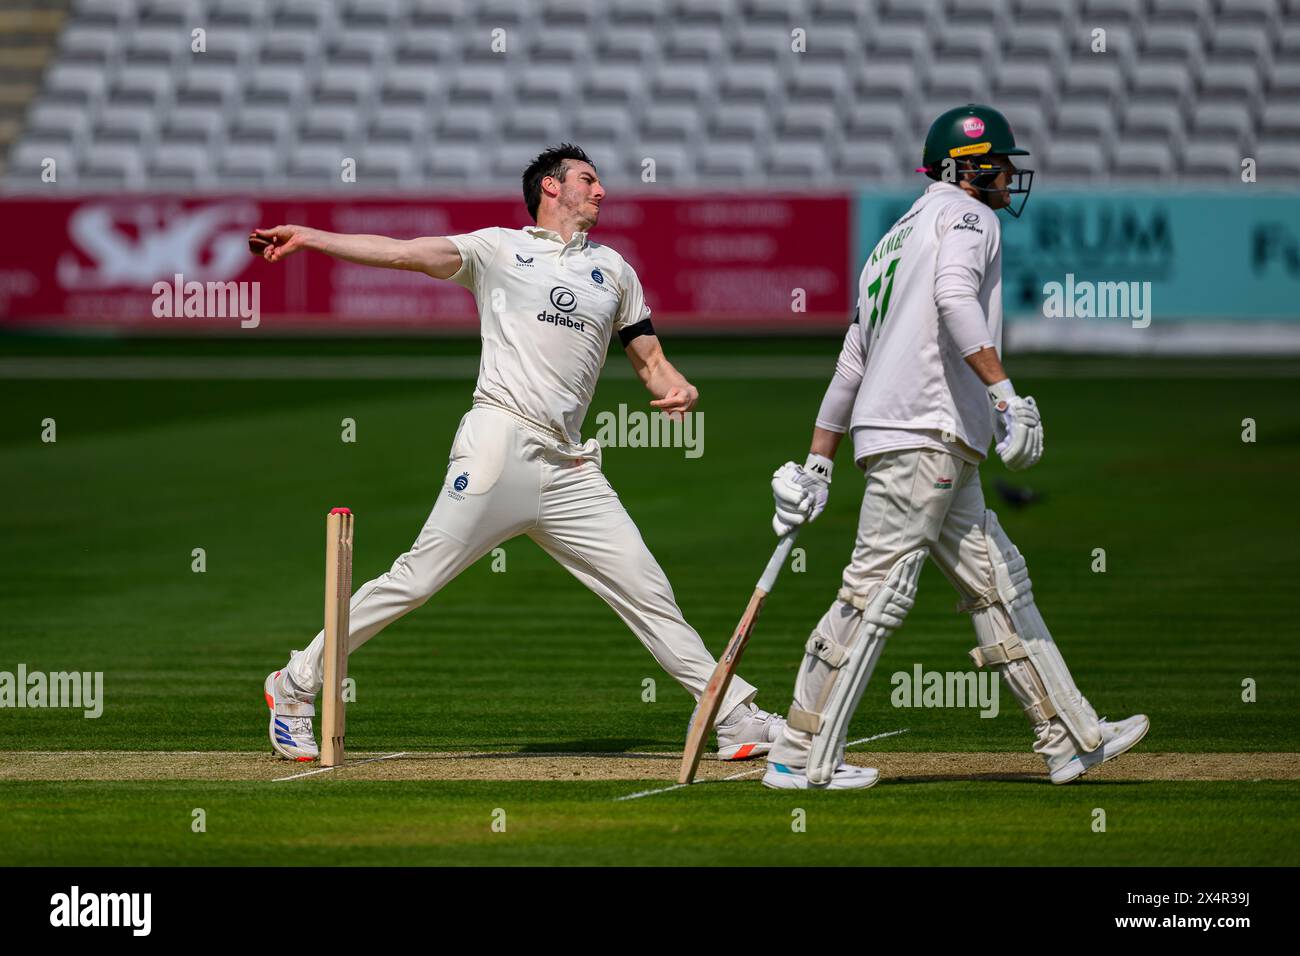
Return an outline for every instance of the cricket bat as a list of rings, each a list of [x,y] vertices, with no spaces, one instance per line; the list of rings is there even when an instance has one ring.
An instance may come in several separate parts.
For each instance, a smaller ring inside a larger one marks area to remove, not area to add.
[[[698,703],[687,738],[678,780],[680,784],[692,783],[709,734],[713,729],[719,708],[746,647],[766,598],[773,588],[780,571],[788,559],[798,532],[796,527],[780,539],[732,636],[717,664],[708,684]]]

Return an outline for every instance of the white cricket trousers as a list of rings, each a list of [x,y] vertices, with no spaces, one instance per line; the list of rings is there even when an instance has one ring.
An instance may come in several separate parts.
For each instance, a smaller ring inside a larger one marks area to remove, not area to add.
[[[935,449],[923,448],[887,452],[863,459],[866,486],[852,558],[843,573],[843,584],[859,594],[866,594],[886,577],[900,557],[921,546],[929,547],[931,558],[965,600],[994,591],[992,567],[984,526],[986,507],[977,466]]]
[[[505,408],[477,403],[463,418],[453,442],[448,470],[436,504],[411,549],[397,558],[389,571],[357,588],[350,602],[350,654],[389,624],[423,604],[464,569],[507,540],[525,533],[618,614],[660,665],[698,701],[716,664],[695,630],[684,619],[667,578],[600,469],[601,448],[594,438],[579,446]],[[323,630],[288,666],[294,684],[314,696],[323,684]],[[755,697],[756,688],[736,676],[718,713],[722,715]]]
[[[866,599],[873,595],[900,558],[921,547],[929,548],[929,555],[965,601],[996,594],[989,542],[984,529],[986,507],[977,466],[945,452],[927,448],[887,451],[861,460],[866,484],[852,557],[842,574],[844,588]],[[849,645],[860,626],[860,613],[838,598],[819,622],[816,631],[830,636],[840,644]],[[813,735],[787,726],[769,754],[768,761],[795,767],[806,767]],[[796,682],[795,708],[816,711],[816,692],[807,689],[807,699],[799,699],[799,686]],[[814,666],[816,658],[806,653],[803,667]]]

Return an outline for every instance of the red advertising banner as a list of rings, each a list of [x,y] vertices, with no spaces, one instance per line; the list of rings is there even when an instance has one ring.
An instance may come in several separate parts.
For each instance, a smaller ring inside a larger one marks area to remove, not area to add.
[[[0,238],[0,329],[112,329],[128,333],[227,332],[368,332],[471,333],[477,331],[476,309],[468,291],[420,274],[354,265],[311,252],[271,266],[248,253],[247,236],[253,227],[295,222],[335,232],[382,234],[400,238],[461,233],[493,225],[520,227],[530,222],[519,198],[431,200],[396,198],[266,200],[232,196],[179,197],[131,195],[49,199],[0,199],[0,215],[9,227]],[[811,332],[843,328],[852,305],[850,196],[732,196],[680,194],[670,198],[621,197],[606,202],[592,238],[617,250],[637,269],[658,327],[682,331],[774,330]]]

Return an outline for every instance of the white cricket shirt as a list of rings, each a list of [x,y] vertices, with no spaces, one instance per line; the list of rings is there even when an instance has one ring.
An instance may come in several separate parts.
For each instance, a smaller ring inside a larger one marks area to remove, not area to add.
[[[474,399],[495,403],[557,431],[573,442],[581,442],[580,430],[594,392],[612,334],[650,318],[637,274],[618,253],[578,232],[567,243],[553,231],[531,225],[520,230],[492,227],[449,238],[460,251],[463,266],[450,278],[475,295],[481,322],[482,353]]]
[[[949,289],[958,284],[976,296],[987,322],[988,342],[1001,354],[1002,324],[1000,224],[995,212],[951,183],[933,183],[876,245],[860,276],[858,334],[864,368],[850,420],[857,460],[888,450],[910,447],[936,447],[971,461],[971,450],[984,457],[994,434],[994,411],[984,384],[966,362],[942,321],[936,301],[936,278],[941,276]]]

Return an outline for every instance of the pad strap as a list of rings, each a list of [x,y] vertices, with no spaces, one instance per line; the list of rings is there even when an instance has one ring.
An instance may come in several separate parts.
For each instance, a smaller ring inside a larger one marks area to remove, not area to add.
[[[1029,656],[1019,637],[1014,635],[996,643],[977,646],[969,652],[972,659],[977,667],[1002,666],[1014,661],[1027,660]],[[1028,717],[1036,724],[1057,716],[1057,711],[1048,698],[1041,697],[1027,702],[1022,702],[1023,708]]]
[[[1058,716],[1056,709],[1046,697],[1024,705],[1024,711],[1033,723],[1037,724]]]
[[[977,667],[997,666],[1015,660],[1028,659],[1028,654],[1018,636],[1013,635],[997,643],[977,646],[969,652]]]
[[[956,612],[969,614],[975,611],[991,606],[999,601],[996,589],[992,588],[972,597],[960,600],[956,606]]]
[[[295,702],[287,700],[276,701],[274,711],[276,715],[285,716],[303,716],[308,717],[315,716],[316,711],[312,702]]]
[[[794,730],[802,731],[812,734],[816,734],[820,731],[823,721],[822,715],[806,711],[792,705],[787,714],[787,725]]]
[[[865,610],[867,603],[867,597],[858,593],[847,587],[842,587],[837,593],[837,599],[842,602],[850,605],[859,610]]]
[[[848,649],[837,643],[815,632],[804,645],[807,653],[827,663],[830,667],[838,669],[849,659],[850,654]]]

